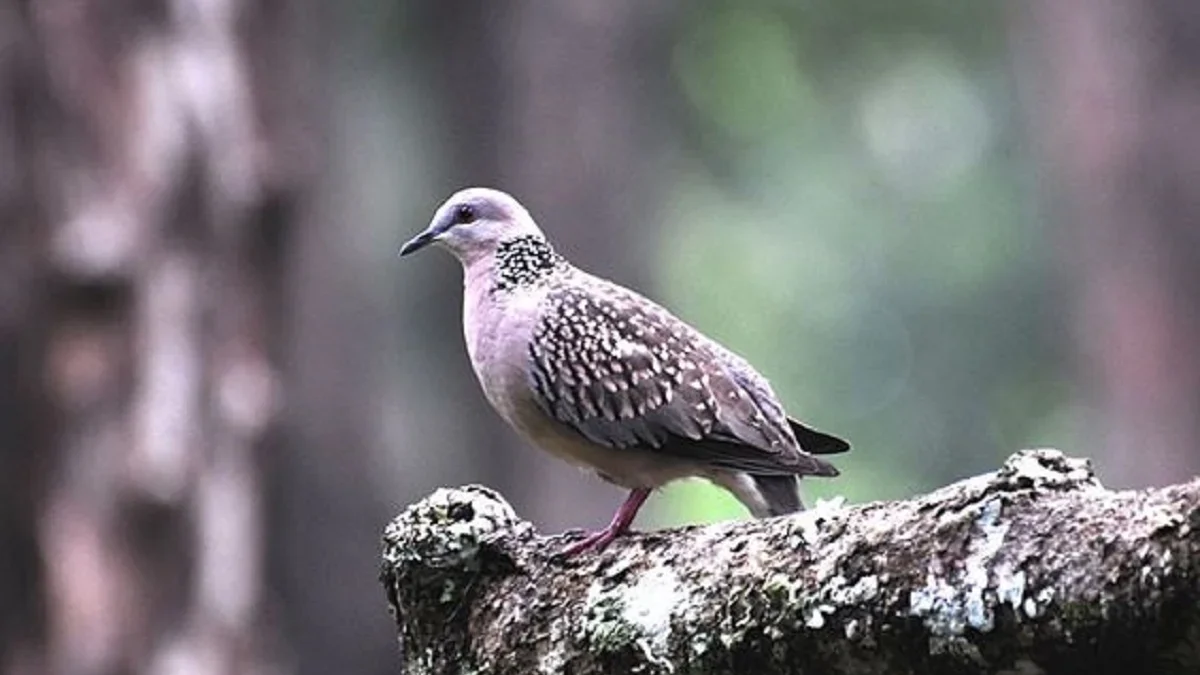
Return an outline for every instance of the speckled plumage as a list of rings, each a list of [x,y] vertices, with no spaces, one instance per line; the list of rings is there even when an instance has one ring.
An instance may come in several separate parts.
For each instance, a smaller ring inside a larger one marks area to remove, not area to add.
[[[676,478],[702,476],[730,490],[758,516],[773,515],[801,508],[795,477],[838,475],[833,465],[813,455],[843,452],[849,447],[844,441],[809,428],[788,417],[766,379],[742,359],[647,298],[577,268],[555,252],[524,209],[505,193],[477,188],[456,193],[439,210],[428,230],[406,245],[404,253],[435,240],[453,251],[465,270],[464,331],[471,360],[487,398],[505,419],[536,445],[632,490],[629,500],[608,528],[578,546],[603,545],[626,526],[649,491]]]
[[[545,279],[557,270],[565,268],[568,264],[545,240],[533,235],[520,235],[500,242],[497,246],[495,254],[495,277],[491,287],[492,294],[500,293],[521,287],[530,287]]]
[[[711,467],[766,474],[835,475],[833,468],[799,450],[786,418],[767,384],[748,364],[650,300],[574,268],[565,269],[544,298],[529,347],[531,383],[540,408],[595,443],[616,448],[644,447],[669,457],[700,461]]]

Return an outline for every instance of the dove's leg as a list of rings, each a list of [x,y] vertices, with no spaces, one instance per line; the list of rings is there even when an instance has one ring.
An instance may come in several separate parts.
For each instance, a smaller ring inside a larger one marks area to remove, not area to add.
[[[632,489],[626,499],[618,509],[608,526],[603,529],[593,533],[583,540],[568,547],[560,553],[564,556],[571,556],[590,549],[601,550],[618,536],[626,531],[634,519],[640,508],[650,494],[651,490],[647,488]]]

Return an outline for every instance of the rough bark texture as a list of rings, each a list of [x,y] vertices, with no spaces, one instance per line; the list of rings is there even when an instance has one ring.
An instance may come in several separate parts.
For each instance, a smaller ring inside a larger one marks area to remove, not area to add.
[[[793,517],[630,535],[600,554],[564,561],[554,558],[566,537],[541,537],[494,492],[478,486],[440,490],[397,517],[385,531],[382,577],[399,630],[406,673],[989,673],[1120,672],[1193,673],[1200,667],[1200,481],[1141,492],[1112,492],[1099,485],[1087,460],[1071,459],[1052,449],[1016,453],[997,472],[968,479],[914,500],[843,507],[826,503]]]
[[[273,622],[268,619],[264,574],[261,451],[269,446],[282,401],[278,370],[281,257],[311,162],[303,136],[304,117],[294,102],[303,80],[290,66],[297,45],[292,2],[118,2],[85,0],[0,4],[0,319],[0,430],[3,442],[0,488],[0,672],[95,674],[189,672],[254,673],[275,666]]]

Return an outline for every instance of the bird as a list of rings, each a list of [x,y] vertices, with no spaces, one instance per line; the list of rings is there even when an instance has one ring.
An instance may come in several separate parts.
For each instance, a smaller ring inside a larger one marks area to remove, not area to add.
[[[840,472],[821,456],[849,451],[849,442],[811,427],[788,415],[767,379],[742,358],[647,297],[575,266],[554,248],[527,209],[513,196],[493,188],[471,187],[456,191],[437,208],[428,226],[399,249],[400,258],[434,245],[450,251],[463,268],[463,333],[470,362],[488,403],[529,443],[629,491],[608,525],[559,552],[565,557],[603,549],[627,530],[651,492],[678,479],[701,478],[729,491],[758,519],[803,510],[797,479],[807,476],[834,477]]]

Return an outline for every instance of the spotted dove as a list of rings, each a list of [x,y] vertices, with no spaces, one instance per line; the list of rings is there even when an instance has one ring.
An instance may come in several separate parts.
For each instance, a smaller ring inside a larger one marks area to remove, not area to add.
[[[702,477],[730,491],[758,518],[801,510],[798,477],[838,475],[833,465],[815,455],[848,451],[847,442],[813,429],[788,416],[767,381],[750,364],[644,296],[577,268],[556,252],[525,208],[507,193],[485,188],[469,188],[455,193],[438,208],[428,228],[403,246],[402,257],[433,243],[449,250],[463,265],[465,280],[463,324],[470,360],[486,397],[499,414],[532,444],[631,491],[608,526],[562,551],[568,555],[603,547],[625,531],[652,490],[678,478]]]

